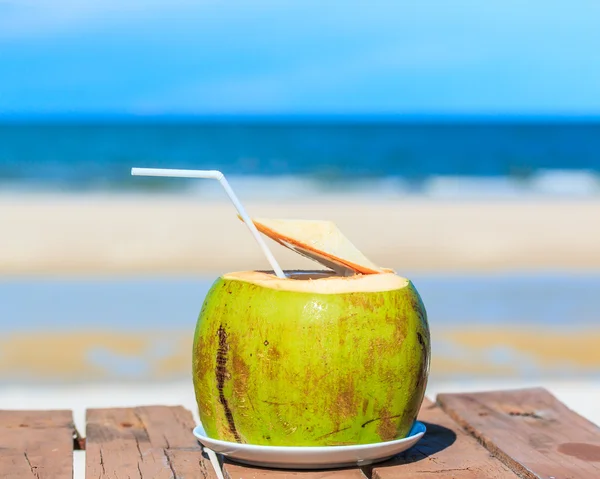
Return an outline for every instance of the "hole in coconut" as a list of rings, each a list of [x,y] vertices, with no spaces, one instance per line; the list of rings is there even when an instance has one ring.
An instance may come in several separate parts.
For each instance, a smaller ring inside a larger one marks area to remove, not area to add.
[[[345,276],[334,271],[328,270],[285,270],[284,273],[288,279],[301,280],[315,280],[328,278],[335,277],[343,277]],[[269,274],[274,275],[273,271],[260,270],[256,272]]]

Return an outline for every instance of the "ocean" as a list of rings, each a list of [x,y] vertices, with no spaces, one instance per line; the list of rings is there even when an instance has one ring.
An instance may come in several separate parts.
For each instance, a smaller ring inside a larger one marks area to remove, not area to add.
[[[543,121],[473,120],[437,121],[351,120],[231,119],[221,120],[159,120],[17,122],[0,124],[0,191],[28,190],[77,191],[110,191],[192,192],[209,196],[217,195],[216,189],[205,182],[156,178],[131,178],[130,167],[149,167],[220,169],[245,196],[294,197],[303,195],[348,192],[382,196],[406,195],[519,197],[524,195],[587,196],[600,194],[600,122],[568,120]]]

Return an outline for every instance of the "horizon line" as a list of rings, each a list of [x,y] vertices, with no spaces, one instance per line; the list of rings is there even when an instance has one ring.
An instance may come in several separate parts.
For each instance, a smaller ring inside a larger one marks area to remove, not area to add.
[[[600,122],[600,114],[579,114],[575,113],[555,114],[516,114],[470,113],[461,114],[447,113],[431,113],[415,114],[393,113],[389,114],[367,113],[266,113],[262,114],[242,113],[196,114],[161,113],[157,114],[115,113],[58,113],[40,114],[0,113],[0,124],[13,123],[58,122],[129,122],[133,123],[154,122],[196,122],[200,123],[211,122],[217,123],[224,122],[316,122],[345,122],[349,123],[372,122],[400,123],[415,122],[584,122]]]

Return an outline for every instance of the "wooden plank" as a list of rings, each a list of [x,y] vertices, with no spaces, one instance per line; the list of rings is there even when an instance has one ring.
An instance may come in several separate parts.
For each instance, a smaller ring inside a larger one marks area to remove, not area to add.
[[[73,475],[73,449],[75,430],[71,411],[18,411],[0,410],[0,477],[4,479],[21,479],[25,478],[50,479],[71,479]]]
[[[367,479],[359,467],[353,468],[326,470],[295,470],[273,469],[265,469],[257,467],[245,466],[226,460],[223,466],[223,470],[225,479]]]
[[[191,413],[182,407],[149,406],[147,407],[103,409],[92,409],[87,411],[86,440],[86,477],[97,479],[135,478],[144,479],[196,478],[217,479],[208,457],[203,456],[201,447],[192,433],[195,424]]]
[[[226,461],[224,465],[225,478],[230,479],[309,479],[327,478],[338,479],[346,478],[363,479],[367,476],[374,479],[421,478],[430,477],[435,473],[436,477],[453,478],[479,478],[484,477],[492,479],[500,478],[517,479],[517,475],[501,462],[494,458],[472,437],[466,433],[436,405],[425,398],[418,418],[426,423],[428,431],[424,437],[415,447],[389,461],[361,469],[357,468],[335,470],[301,471],[272,470],[239,465]]]
[[[427,432],[423,438],[412,448],[389,461],[372,466],[372,479],[379,479],[422,479],[428,477],[467,479],[465,478],[509,478],[516,479],[518,476],[502,463],[493,457],[472,437],[466,433],[435,404],[425,398],[419,414],[419,420],[426,424]]]
[[[528,478],[584,478],[596,479],[600,477],[600,428],[572,411],[543,388],[466,394],[442,394],[438,396],[438,401],[443,409],[456,421],[482,442],[487,449],[523,477]]]

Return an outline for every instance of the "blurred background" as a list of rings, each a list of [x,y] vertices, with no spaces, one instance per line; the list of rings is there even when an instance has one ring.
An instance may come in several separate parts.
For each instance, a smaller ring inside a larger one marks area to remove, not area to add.
[[[430,392],[524,385],[545,385],[580,413],[600,422],[596,398],[600,392],[600,71],[598,61],[600,4],[591,0],[564,2],[389,1],[319,2],[144,0],[89,2],[1,0],[0,9],[0,407],[72,407],[81,413],[86,406],[193,402],[190,376],[192,335],[204,295],[218,274],[268,266],[219,186],[206,181],[130,177],[130,167],[222,169],[252,216],[333,220],[371,260],[413,280],[427,306],[433,341]],[[269,242],[285,268],[311,268],[313,264]]]

